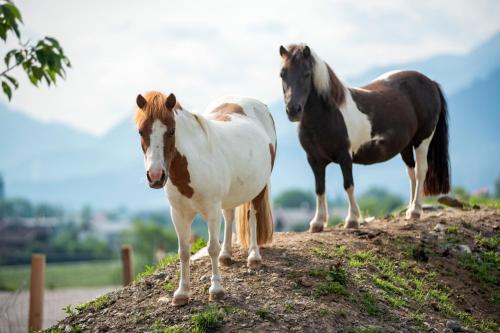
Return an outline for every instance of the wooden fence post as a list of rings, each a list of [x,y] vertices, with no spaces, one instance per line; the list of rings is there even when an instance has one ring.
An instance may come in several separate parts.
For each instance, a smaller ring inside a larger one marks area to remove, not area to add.
[[[127,286],[131,284],[133,280],[133,262],[132,253],[133,255],[132,247],[129,245],[124,245],[121,249],[122,264],[123,272],[123,286]]]
[[[33,254],[31,258],[31,273],[30,294],[29,313],[29,317],[28,330],[43,330],[43,316],[44,294],[45,266],[46,259],[44,254]]]

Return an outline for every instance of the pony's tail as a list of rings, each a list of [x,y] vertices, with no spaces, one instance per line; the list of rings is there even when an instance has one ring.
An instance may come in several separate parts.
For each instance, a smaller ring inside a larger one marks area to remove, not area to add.
[[[450,175],[451,175],[448,150],[449,148],[449,140],[448,117],[447,104],[441,87],[436,83],[440,98],[441,106],[438,122],[431,142],[429,148],[427,157],[428,165],[428,169],[424,184],[424,195],[437,195],[442,193],[446,193],[450,191]]]
[[[269,243],[272,241],[273,231],[273,221],[272,212],[269,195],[269,185],[266,185],[259,195],[249,202],[247,202],[237,207],[237,212],[236,217],[238,225],[237,232],[238,236],[238,240],[243,249],[248,249],[250,244],[250,220],[251,211],[255,209],[257,224],[256,222],[257,236],[257,244],[261,245]]]

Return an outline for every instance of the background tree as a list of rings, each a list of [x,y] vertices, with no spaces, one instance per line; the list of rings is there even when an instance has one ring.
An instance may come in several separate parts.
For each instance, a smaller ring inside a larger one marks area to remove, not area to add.
[[[9,50],[4,57],[5,68],[0,70],[0,79],[3,91],[10,101],[13,90],[17,89],[19,85],[18,80],[12,76],[11,72],[14,68],[21,67],[28,77],[31,83],[37,87],[40,82],[45,81],[49,86],[56,83],[57,77],[65,78],[65,68],[71,67],[70,60],[66,57],[62,48],[57,40],[51,37],[46,37],[34,43],[29,41],[23,42],[21,38],[19,27],[23,22],[21,14],[19,10],[11,0],[0,0],[0,38],[5,44],[8,38],[14,35],[20,47]]]
[[[315,206],[315,196],[310,192],[299,189],[290,189],[292,190],[287,190],[281,193],[275,198],[274,203],[276,207],[294,208],[298,208],[303,207],[311,209]]]
[[[5,187],[3,177],[1,173],[0,174],[0,201],[2,201],[5,197]]]
[[[386,189],[377,187],[373,187],[361,195],[358,199],[358,203],[361,210],[365,216],[383,216],[392,212],[398,209],[402,209],[405,207],[404,200],[400,196],[391,193]]]

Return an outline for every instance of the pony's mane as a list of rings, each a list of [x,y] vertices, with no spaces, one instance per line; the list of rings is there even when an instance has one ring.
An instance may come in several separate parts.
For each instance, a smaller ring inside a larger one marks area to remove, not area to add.
[[[182,110],[181,104],[177,101],[175,106],[173,110],[168,109],[165,104],[168,96],[160,92],[156,91],[149,91],[143,95],[147,103],[143,109],[137,107],[135,113],[134,120],[137,126],[139,126],[147,119],[160,119],[166,122],[174,116],[173,111]]]
[[[319,95],[326,99],[328,103],[333,104],[339,107],[345,102],[345,87],[327,63],[325,62],[310,48],[311,54],[313,84]],[[289,45],[288,49],[292,57],[303,57],[303,51],[306,46],[305,44],[293,44]]]

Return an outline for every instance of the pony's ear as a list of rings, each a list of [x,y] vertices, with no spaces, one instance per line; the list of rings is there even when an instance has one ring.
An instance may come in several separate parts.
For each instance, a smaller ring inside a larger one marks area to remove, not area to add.
[[[141,109],[143,109],[147,103],[146,99],[140,94],[138,96],[137,94],[136,102],[137,106]]]
[[[165,103],[165,107],[166,105],[167,109],[173,110],[176,104],[176,98],[174,94],[172,92],[167,98],[167,99]]]
[[[311,54],[311,50],[310,50],[309,46],[306,45],[303,50],[303,54],[305,58],[309,58]]]
[[[281,57],[285,57],[288,56],[289,53],[288,52],[286,48],[282,45],[281,45],[279,50]]]

